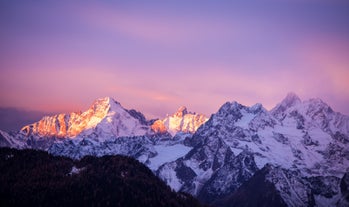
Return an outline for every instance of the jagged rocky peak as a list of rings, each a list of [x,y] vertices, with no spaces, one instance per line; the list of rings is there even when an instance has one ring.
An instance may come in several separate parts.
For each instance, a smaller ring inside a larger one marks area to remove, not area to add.
[[[291,92],[287,94],[287,95],[276,107],[271,110],[271,113],[276,116],[284,112],[289,108],[301,103],[302,102],[301,100],[295,93]]]
[[[218,110],[221,111],[225,111],[238,110],[244,107],[242,106],[244,105],[239,104],[237,101],[233,101],[231,102],[227,102],[221,106],[222,107]]]
[[[88,110],[82,113],[81,115],[83,119],[89,119],[93,117],[97,122],[97,119],[102,119],[108,115],[108,113],[114,112],[117,113],[124,110],[121,105],[112,98],[108,97],[104,97],[106,98],[102,98],[95,100]]]
[[[165,134],[167,133],[167,129],[162,120],[156,120],[151,126],[151,128],[155,133],[160,134]]]
[[[256,114],[260,112],[267,112],[266,110],[261,103],[257,103],[253,105],[250,107],[245,106],[235,101],[231,102],[227,102],[220,107],[217,114],[223,115],[230,114],[240,114],[241,112],[242,111],[246,111],[244,112]]]
[[[204,123],[209,119],[204,115],[191,112],[188,112],[187,108],[185,106],[181,106],[173,115],[167,115],[166,118],[157,121],[153,123],[151,127],[153,131],[160,133],[170,133],[173,137],[176,133],[180,132],[189,133],[193,133]]]
[[[134,110],[128,110],[122,107],[121,104],[110,97],[106,97],[95,100],[88,110],[81,113],[62,114],[51,116],[46,116],[37,122],[26,126],[22,128],[22,131],[26,136],[35,135],[42,137],[52,137],[71,138],[82,134],[84,135],[94,133],[99,137],[106,136],[104,137],[117,136],[126,136],[143,135],[147,133],[149,127],[145,118],[144,115]]]
[[[216,118],[221,117],[226,117],[227,115],[231,115],[235,117],[237,117],[237,119],[241,118],[241,109],[245,108],[247,108],[235,101],[231,102],[227,102],[221,106],[216,114],[214,114],[215,119]]]
[[[183,117],[184,115],[188,114],[187,108],[184,106],[180,106],[182,107],[179,107],[177,111],[174,115],[175,116],[179,117]]]
[[[285,98],[283,99],[282,104],[286,105],[287,106],[293,106],[299,103],[301,103],[301,100],[298,95],[293,92],[289,92]]]
[[[114,100],[113,98],[109,97],[103,97],[105,98],[96,99],[90,107],[91,110],[96,111],[104,111],[106,112],[110,110],[114,110],[120,107],[121,107],[120,103]]]
[[[300,112],[303,112],[309,114],[322,112],[325,113],[332,113],[334,112],[330,106],[322,100],[319,98],[312,98],[308,100],[302,101],[301,100],[294,92],[290,93],[274,108],[271,111],[272,114],[275,115],[283,113],[289,109],[292,108],[292,110],[296,109]]]
[[[263,111],[265,112],[266,110],[261,103],[256,103],[256,104],[250,107],[249,110],[251,112],[255,114],[259,112]]]
[[[322,100],[318,98],[314,98],[307,101],[306,102],[307,108],[307,112],[310,113],[314,113],[322,112],[327,114],[328,113],[332,113],[334,112],[330,106]]]
[[[243,117],[247,116],[251,118],[248,122],[252,120],[252,118],[261,113],[262,112],[267,112],[261,104],[256,104],[250,107],[245,106],[235,101],[231,102],[227,102],[221,106],[217,113],[212,116],[212,124],[215,125],[219,124],[226,123],[230,125],[237,122],[237,121],[242,119]],[[247,122],[247,119],[242,120]]]

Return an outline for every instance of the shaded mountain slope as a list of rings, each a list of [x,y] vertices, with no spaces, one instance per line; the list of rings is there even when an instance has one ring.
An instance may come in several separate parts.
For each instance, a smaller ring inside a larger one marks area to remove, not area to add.
[[[270,170],[270,166],[266,166],[252,176],[251,178],[232,194],[224,198],[219,200],[214,203],[215,206],[224,207],[232,207],[236,206],[243,207],[253,207],[257,206],[262,207],[285,207],[287,206],[281,197],[273,184],[266,179],[266,177]]]

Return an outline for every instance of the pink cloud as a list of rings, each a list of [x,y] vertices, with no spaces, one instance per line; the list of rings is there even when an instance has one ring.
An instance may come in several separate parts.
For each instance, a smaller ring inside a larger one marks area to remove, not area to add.
[[[196,17],[195,15],[191,16],[187,14],[183,16],[160,13],[156,11],[146,10],[142,11],[138,10],[134,10],[134,11],[111,8],[109,8],[102,4],[95,4],[93,7],[84,9],[80,11],[80,17],[83,22],[90,26],[116,34],[121,34],[129,37],[133,37],[135,40],[146,41],[154,43],[164,44],[168,46],[175,46],[178,44],[202,44],[202,41],[211,40],[220,41],[220,39],[230,39],[245,38],[247,34],[253,34],[264,29],[261,25],[257,19],[252,23],[251,19],[244,19],[243,21],[240,19],[211,19],[208,17]]]
[[[325,84],[320,85],[323,91],[330,91],[341,96],[345,96],[349,98],[349,90],[348,92],[349,84],[349,45],[347,41],[334,38],[319,38],[308,42],[304,44],[301,51],[300,56],[316,77],[321,77],[326,80]]]

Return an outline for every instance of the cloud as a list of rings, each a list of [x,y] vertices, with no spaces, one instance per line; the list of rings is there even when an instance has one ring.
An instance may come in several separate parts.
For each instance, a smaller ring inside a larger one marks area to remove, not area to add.
[[[184,14],[160,12],[155,9],[134,9],[121,9],[116,6],[114,7],[108,7],[104,4],[96,4],[88,8],[86,8],[80,11],[80,15],[81,21],[88,25],[104,31],[110,32],[116,35],[128,38],[132,38],[135,41],[145,41],[153,44],[157,44],[171,46],[190,44],[202,44],[203,41],[212,40],[218,41],[217,37],[225,39],[231,39],[240,37],[243,38],[244,36],[243,32],[250,32],[254,27],[247,27],[239,20],[216,19],[196,14],[189,14],[187,10]]]

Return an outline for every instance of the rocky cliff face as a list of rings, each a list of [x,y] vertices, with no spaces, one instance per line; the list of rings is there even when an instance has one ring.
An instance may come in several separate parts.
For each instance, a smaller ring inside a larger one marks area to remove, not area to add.
[[[102,135],[99,137],[118,136],[118,137],[125,136],[140,136],[151,132],[150,131],[149,125],[142,114],[134,110],[126,110],[117,102],[111,98],[107,97],[95,101],[87,111],[80,113],[61,114],[53,116],[47,116],[37,122],[22,128],[21,132],[27,136],[49,137],[62,138],[73,138],[79,136],[85,136],[95,133]]]
[[[156,125],[153,125],[156,130],[163,133],[166,132],[170,133],[173,137],[177,132],[189,133],[193,134],[200,126],[208,120],[208,119],[205,115],[188,112],[186,107],[182,106],[172,115],[168,116],[165,118],[154,123]]]

